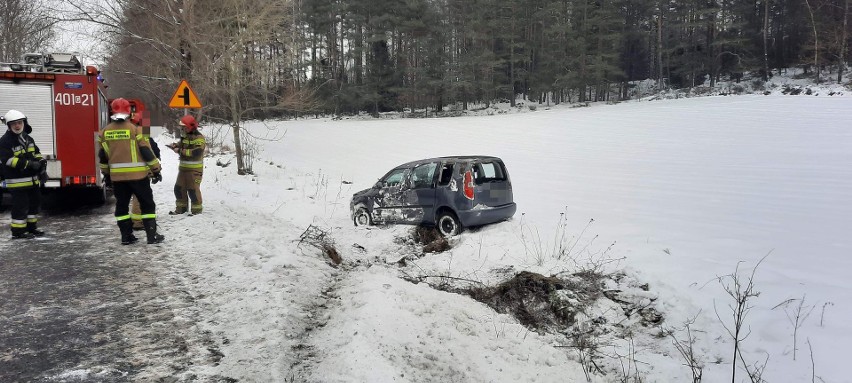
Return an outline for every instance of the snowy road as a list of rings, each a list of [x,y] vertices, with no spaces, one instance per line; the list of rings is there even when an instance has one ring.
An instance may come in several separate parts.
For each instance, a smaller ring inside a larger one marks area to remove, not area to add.
[[[173,266],[167,246],[148,246],[143,243],[132,246],[120,246],[111,212],[111,205],[92,210],[45,214],[42,227],[49,233],[46,238],[24,241],[0,240],[0,376],[2,382],[61,381],[149,381],[195,373],[192,369],[215,365],[222,356],[217,344],[196,325],[197,318],[196,297],[189,288],[191,276]],[[223,380],[201,374],[202,380],[214,381]]]

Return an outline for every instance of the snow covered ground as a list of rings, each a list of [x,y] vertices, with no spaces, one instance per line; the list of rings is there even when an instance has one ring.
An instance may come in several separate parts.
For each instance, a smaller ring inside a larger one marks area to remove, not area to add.
[[[216,371],[192,371],[201,374],[219,374],[245,381],[373,382],[558,382],[587,380],[576,349],[564,335],[531,332],[514,319],[468,297],[409,282],[401,277],[451,277],[494,285],[524,269],[548,275],[597,267],[624,271],[631,286],[649,285],[628,291],[664,315],[663,327],[676,330],[691,318],[704,383],[730,381],[733,343],[723,326],[731,327],[731,299],[721,285],[738,269],[744,284],[754,270],[754,287],[761,295],[749,299],[742,346],[747,364],[767,365],[763,377],[767,382],[852,382],[845,365],[852,336],[852,288],[849,284],[852,216],[852,131],[848,125],[852,102],[849,97],[755,95],[633,102],[578,108],[542,108],[530,113],[436,119],[356,120],[301,120],[250,124],[250,133],[273,140],[256,140],[255,175],[237,176],[233,155],[214,151],[207,159],[203,189],[205,213],[197,216],[166,216],[177,166],[176,154],[163,151],[165,184],[155,186],[160,223],[171,250],[181,253],[187,269],[203,278],[191,283],[206,321],[200,325],[222,343],[223,358]],[[452,250],[423,256],[399,239],[409,237],[410,227],[355,228],[348,214],[351,194],[370,186],[391,167],[414,159],[461,154],[495,155],[504,159],[512,180],[518,213],[509,221],[466,232],[451,240]],[[690,382],[692,375],[668,338],[654,336],[661,331],[631,323],[632,337],[605,336],[606,374],[591,374],[591,381],[620,381],[625,374],[649,382]],[[311,224],[327,232],[345,261],[336,268],[315,248],[298,240]],[[228,143],[227,130],[210,126],[201,128],[211,142]],[[591,307],[588,317],[613,318],[612,307]],[[554,254],[560,246],[571,250],[558,260]],[[749,381],[741,368],[736,381]],[[796,325],[796,313],[810,314]],[[160,147],[172,139],[161,134]],[[406,266],[394,261],[408,255]]]

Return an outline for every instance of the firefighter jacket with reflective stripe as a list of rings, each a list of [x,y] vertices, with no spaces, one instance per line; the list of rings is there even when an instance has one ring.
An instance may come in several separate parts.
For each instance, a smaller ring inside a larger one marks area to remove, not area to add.
[[[197,130],[186,134],[176,145],[177,152],[180,160],[179,170],[193,170],[203,172],[203,161],[206,144],[205,137]]]
[[[34,170],[31,162],[38,162],[43,158],[39,149],[32,138],[24,132],[19,135],[8,129],[0,139],[0,173],[5,181],[7,189],[39,186],[39,174],[40,170],[37,165]]]
[[[161,168],[159,161],[153,152],[149,144],[148,139],[143,136],[141,129],[129,121],[114,121],[109,124],[99,133],[98,142],[100,146],[99,156],[101,172],[105,175],[110,175],[112,181],[131,181],[147,178],[149,169],[154,173],[160,172]]]

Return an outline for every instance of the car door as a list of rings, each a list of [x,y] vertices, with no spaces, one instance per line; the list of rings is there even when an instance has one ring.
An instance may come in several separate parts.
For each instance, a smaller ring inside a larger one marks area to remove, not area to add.
[[[430,162],[417,165],[413,167],[410,173],[406,184],[401,191],[402,217],[403,223],[416,224],[431,222],[433,218],[435,210],[436,198],[436,170],[438,167],[438,162]]]
[[[388,223],[394,223],[403,221],[403,200],[405,196],[403,192],[403,188],[410,172],[410,168],[398,168],[390,171],[379,181],[380,186],[375,199],[373,209],[374,215],[373,219],[377,222]]]

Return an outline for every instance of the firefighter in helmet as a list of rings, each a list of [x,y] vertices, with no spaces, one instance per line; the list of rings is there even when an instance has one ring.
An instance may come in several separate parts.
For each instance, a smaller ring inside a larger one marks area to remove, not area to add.
[[[182,128],[182,137],[180,141],[167,146],[180,156],[179,170],[174,190],[176,198],[176,208],[168,214],[175,215],[186,213],[189,207],[190,214],[201,214],[203,210],[202,197],[200,186],[203,174],[203,161],[206,144],[204,136],[198,130],[198,123],[192,115],[185,115],[180,119],[179,124]]]
[[[137,111],[133,111],[130,118],[133,123],[139,127],[142,131],[143,136],[148,142],[157,159],[161,158],[159,146],[157,144],[150,136],[150,127],[142,123],[142,113]],[[142,222],[141,207],[137,198],[134,195],[131,199],[131,206],[130,211],[133,230],[144,230],[144,226]],[[150,177],[153,174],[149,174]]]
[[[40,179],[45,178],[47,161],[43,158],[38,147],[29,135],[32,131],[32,127],[28,123],[27,118],[22,112],[15,110],[9,110],[3,118],[8,128],[6,132],[0,139],[0,165],[7,189],[12,197],[11,220],[11,229],[12,237],[17,239],[43,236],[45,233],[37,228],[38,218],[41,202]]]
[[[121,234],[121,245],[130,245],[138,240],[133,234],[129,205],[131,196],[136,196],[141,206],[141,216],[148,244],[161,243],[165,237],[157,232],[156,215],[156,208],[150,183],[156,183],[162,180],[161,165],[139,127],[130,121],[131,107],[130,102],[123,98],[117,98],[110,103],[113,114],[110,118],[113,120],[98,135],[100,166],[105,182],[112,185],[116,200],[115,215]]]

